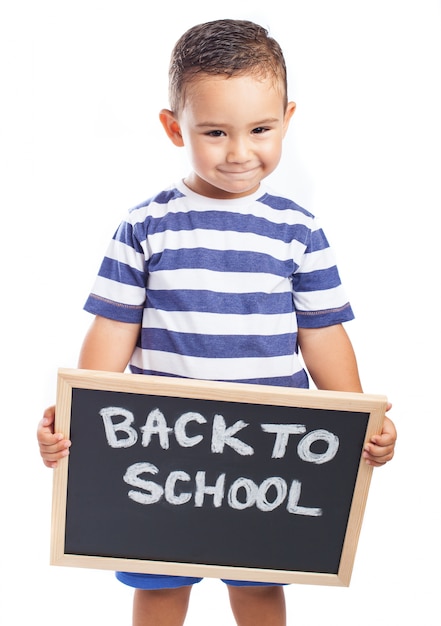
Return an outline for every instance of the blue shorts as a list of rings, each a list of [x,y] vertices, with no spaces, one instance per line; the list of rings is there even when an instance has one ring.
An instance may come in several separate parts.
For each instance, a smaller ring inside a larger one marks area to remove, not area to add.
[[[150,590],[157,589],[168,589],[194,585],[203,579],[196,577],[177,576],[153,574],[146,574],[122,572],[116,572],[116,576],[119,581],[134,588]],[[233,586],[283,586],[276,583],[250,582],[234,580],[222,579],[225,584]]]

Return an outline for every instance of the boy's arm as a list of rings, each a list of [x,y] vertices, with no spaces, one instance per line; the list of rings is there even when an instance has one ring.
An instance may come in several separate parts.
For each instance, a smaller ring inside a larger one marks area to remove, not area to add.
[[[78,364],[78,368],[120,372],[124,372],[136,345],[141,325],[119,322],[98,316],[94,320],[84,340],[81,350]],[[44,413],[42,420],[38,423],[37,438],[41,456],[45,465],[53,469],[57,466],[58,460],[68,455],[71,442],[60,433],[54,433],[55,407],[49,407]]]
[[[83,342],[78,363],[78,367],[82,369],[89,369],[118,372],[124,372],[134,351],[140,330],[140,324],[120,322],[105,318],[100,316],[96,316]]]
[[[343,326],[340,324],[327,327],[312,329],[300,328],[298,332],[298,340],[303,359],[311,377],[318,389],[354,392],[362,392],[361,384],[355,354],[350,340]],[[375,466],[381,466],[393,458],[397,434],[393,422],[385,415],[381,434],[373,437],[365,445],[363,456],[368,464]],[[392,407],[388,405],[388,410]]]

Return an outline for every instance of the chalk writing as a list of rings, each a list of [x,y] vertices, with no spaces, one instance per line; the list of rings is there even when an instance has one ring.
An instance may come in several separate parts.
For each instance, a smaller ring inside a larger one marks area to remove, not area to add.
[[[271,476],[259,483],[244,475],[233,479],[224,472],[208,483],[205,470],[197,470],[193,476],[182,469],[171,470],[165,479],[156,482],[150,478],[160,475],[160,469],[152,463],[143,461],[134,463],[128,467],[123,477],[124,482],[130,486],[128,497],[138,504],[151,505],[164,500],[171,505],[180,506],[192,503],[194,507],[203,507],[208,500],[215,509],[226,504],[234,510],[243,510],[254,507],[263,512],[270,512],[283,505],[290,514],[316,517],[322,515],[321,507],[308,507],[299,505],[301,493],[301,482],[295,479],[289,480],[279,476]],[[227,448],[244,457],[255,455],[255,449],[246,439],[246,428],[250,425],[243,420],[238,420],[228,426],[222,414],[217,413],[213,416],[211,427],[207,418],[198,412],[187,411],[176,419],[173,426],[169,425],[163,412],[157,407],[149,411],[143,426],[139,426],[139,434],[134,426],[135,415],[123,407],[111,406],[100,409],[107,443],[112,448],[129,448],[140,442],[142,447],[148,448],[155,437],[162,451],[170,450],[170,437],[174,436],[176,443],[183,448],[191,448],[200,444],[209,436],[211,454],[222,455]],[[324,429],[316,429],[308,433],[305,424],[261,423],[260,427],[262,432],[274,437],[271,458],[282,459],[286,455],[293,437],[302,437],[297,441],[296,454],[301,461],[319,465],[330,462],[337,454],[340,442],[336,435]],[[189,435],[189,425],[201,427],[198,433]],[[318,441],[326,448],[318,452],[312,448]]]

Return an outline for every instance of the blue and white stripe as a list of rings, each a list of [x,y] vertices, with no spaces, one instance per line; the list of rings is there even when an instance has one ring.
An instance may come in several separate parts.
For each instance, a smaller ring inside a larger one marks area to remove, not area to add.
[[[326,326],[347,321],[354,316],[342,287],[332,251],[322,230],[312,215],[291,201],[271,194],[263,185],[254,195],[232,200],[216,200],[197,195],[180,183],[130,211],[118,229],[109,247],[85,307],[89,312],[125,322],[143,323],[139,341],[130,364],[132,372],[204,379],[239,381],[306,387],[309,382],[297,354],[297,328]]]

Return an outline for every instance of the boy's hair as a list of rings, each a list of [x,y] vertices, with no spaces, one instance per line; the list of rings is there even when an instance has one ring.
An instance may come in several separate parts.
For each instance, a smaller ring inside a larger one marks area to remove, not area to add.
[[[265,28],[250,21],[242,20],[223,19],[200,24],[191,28],[182,35],[175,45],[172,53],[169,70],[169,100],[172,111],[177,114],[181,111],[185,101],[187,85],[197,76],[203,74],[233,76],[246,74],[261,78],[272,77],[283,90],[284,107],[287,103],[287,80],[285,59],[279,44],[270,36]]]

